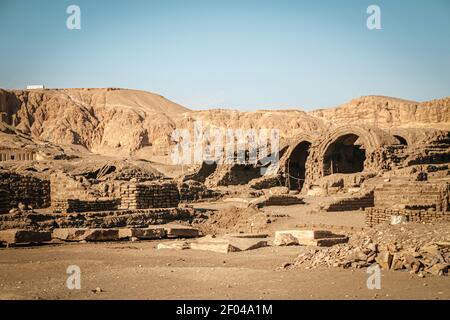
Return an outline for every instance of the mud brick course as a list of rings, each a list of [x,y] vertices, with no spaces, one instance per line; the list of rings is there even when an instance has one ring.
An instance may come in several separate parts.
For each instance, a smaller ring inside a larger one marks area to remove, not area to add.
[[[450,221],[450,212],[436,211],[432,209],[428,210],[417,210],[401,209],[379,208],[366,208],[365,212],[366,214],[366,225],[372,227],[378,224],[383,223],[390,223],[391,219],[391,216],[405,216],[408,222],[430,222],[436,220],[445,220]]]
[[[147,183],[135,183],[125,184],[121,186],[120,191],[121,202],[120,209],[137,209],[160,208],[170,208],[177,207],[180,201],[180,195],[177,184],[172,182],[149,182]]]
[[[0,213],[4,213],[9,211],[12,208],[18,207],[19,203],[22,203],[33,208],[45,208],[50,206],[50,183],[48,180],[44,180],[28,175],[22,175],[5,171],[0,171],[0,197]]]
[[[52,201],[53,212],[65,213],[80,212],[100,211],[115,210],[119,207],[120,203],[120,199],[104,199],[88,200],[70,199],[65,200],[56,200]]]
[[[411,182],[402,184],[387,183],[375,189],[374,202],[375,207],[383,207],[388,208],[397,205],[404,205],[409,209],[416,209],[433,208],[439,211],[448,211],[448,204],[450,185],[449,183],[445,183],[437,184],[425,182]]]
[[[364,195],[354,197],[347,199],[343,199],[329,205],[325,210],[329,212],[342,211],[351,211],[363,209],[369,207],[374,207],[374,192],[370,192]]]

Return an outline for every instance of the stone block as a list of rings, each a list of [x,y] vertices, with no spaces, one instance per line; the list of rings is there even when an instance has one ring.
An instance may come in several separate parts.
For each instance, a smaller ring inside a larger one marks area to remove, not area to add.
[[[190,244],[184,241],[174,241],[170,242],[163,242],[158,244],[157,247],[158,250],[165,249],[186,250],[185,249],[190,249]]]
[[[224,237],[235,238],[267,238],[268,236],[268,234],[262,234],[244,233],[233,233],[231,234],[225,234]]]
[[[392,215],[391,218],[391,225],[395,225],[405,223],[408,221],[407,217],[402,215]]]
[[[222,253],[235,252],[251,250],[267,246],[267,241],[259,238],[240,238],[226,237],[214,238],[207,236],[208,237],[201,238],[191,243],[190,246],[191,249],[200,250],[210,251]]]
[[[119,229],[119,237],[120,239],[131,238],[135,238],[144,240],[157,239],[164,238],[166,234],[166,232],[164,228],[159,228],[153,227],[155,228],[123,228]]]
[[[375,261],[379,264],[382,269],[389,270],[391,266],[393,258],[393,256],[390,252],[386,251],[382,252],[380,252],[375,259]]]
[[[429,268],[428,267],[425,271],[434,275],[441,276],[445,274],[448,270],[450,266],[449,264],[445,263],[439,263],[435,264]]]
[[[172,238],[193,238],[201,236],[199,230],[188,226],[176,225],[163,225],[159,227],[163,227],[166,232],[167,237]]]
[[[10,244],[33,243],[40,243],[44,242],[51,241],[51,232],[44,232],[27,230],[15,229],[6,230],[0,231],[0,242],[4,243],[8,245]]]
[[[65,241],[90,241],[94,242],[107,241],[114,241],[119,240],[119,229],[99,229],[77,228],[60,228],[58,229],[54,229],[52,234],[53,238],[58,239]]]
[[[298,245],[299,243],[296,237],[295,238],[292,234],[281,231],[277,231],[276,233],[275,231],[275,240],[274,238],[273,244],[276,246],[287,246]]]

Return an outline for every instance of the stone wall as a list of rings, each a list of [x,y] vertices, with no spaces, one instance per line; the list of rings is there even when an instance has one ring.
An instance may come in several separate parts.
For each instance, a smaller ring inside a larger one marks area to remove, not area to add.
[[[372,227],[377,224],[384,223],[390,223],[391,219],[391,216],[405,216],[408,222],[430,222],[436,220],[445,220],[450,221],[450,212],[436,211],[431,209],[427,210],[415,210],[403,209],[381,208],[365,208],[366,220],[366,225]]]
[[[0,204],[0,212],[6,212],[12,208],[17,207],[21,203],[22,203],[33,208],[45,208],[50,206],[50,183],[48,180],[44,180],[28,175],[21,175],[16,173],[12,173],[8,171],[0,171],[0,188],[3,192],[2,200]],[[5,201],[6,197],[10,200]]]
[[[136,209],[159,208],[169,208],[178,206],[180,199],[180,195],[177,184],[173,182],[148,182],[144,183],[130,183],[121,185],[120,190],[121,204],[119,209]]]

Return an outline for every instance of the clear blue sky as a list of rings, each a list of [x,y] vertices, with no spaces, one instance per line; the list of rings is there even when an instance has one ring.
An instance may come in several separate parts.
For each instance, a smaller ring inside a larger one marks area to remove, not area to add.
[[[358,96],[372,94],[393,96],[421,101],[450,95],[450,0],[318,0],[314,1],[262,0],[121,0],[114,1],[92,0],[0,0],[0,88],[22,88],[29,84],[44,84],[49,87],[119,87],[140,89],[159,93],[172,100],[191,108],[226,107],[250,110],[261,108],[301,108],[306,110],[337,105]],[[371,31],[366,28],[366,8],[374,3],[381,7],[383,29]],[[82,30],[71,30],[66,29],[66,7],[74,3],[81,7]]]

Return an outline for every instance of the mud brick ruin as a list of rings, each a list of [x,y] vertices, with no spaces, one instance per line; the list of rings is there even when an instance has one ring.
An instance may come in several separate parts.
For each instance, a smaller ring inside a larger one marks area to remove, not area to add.
[[[211,187],[226,185],[245,185],[258,190],[282,186],[293,192],[299,192],[304,195],[315,196],[342,195],[342,198],[327,206],[324,211],[346,211],[366,209],[367,221],[368,226],[387,221],[394,213],[389,210],[396,208],[395,214],[403,215],[412,221],[418,222],[449,217],[449,194],[450,132],[420,128],[393,128],[387,129],[370,126],[346,125],[320,133],[316,132],[304,133],[297,137],[288,140],[280,149],[280,170],[274,175],[263,177],[260,173],[261,166],[250,167],[243,165],[203,165],[198,168],[197,172],[189,175],[189,179],[203,182]],[[403,211],[399,212],[399,206],[403,206]]]
[[[6,171],[0,171],[0,213],[8,212],[12,208],[18,207],[20,203],[31,208],[45,208],[50,206],[50,181],[37,178],[30,175],[23,175]]]
[[[178,188],[176,184],[171,182],[164,182],[160,183],[151,182],[147,183],[138,183],[124,184],[120,186],[120,194],[121,200],[120,209],[133,209],[156,208],[164,208],[177,207],[180,200],[180,196]]]

